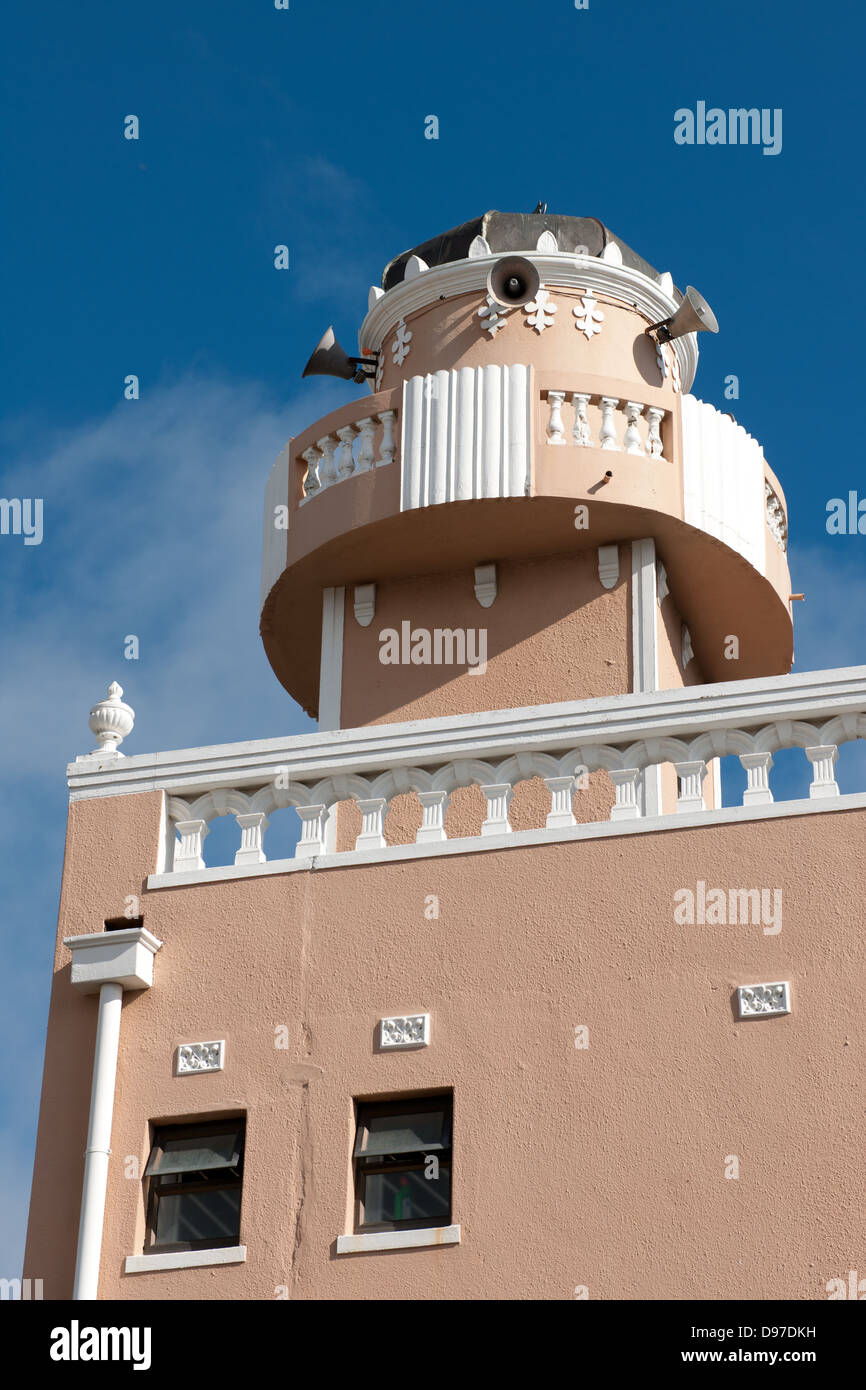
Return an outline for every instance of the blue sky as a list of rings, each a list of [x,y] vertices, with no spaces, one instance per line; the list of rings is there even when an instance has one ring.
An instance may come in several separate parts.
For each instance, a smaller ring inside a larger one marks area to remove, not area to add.
[[[809,595],[797,612],[797,670],[865,662],[866,538],[826,534],[826,501],[866,485],[860,444],[863,181],[861,100],[864,21],[858,8],[735,0],[722,8],[671,0],[663,6],[595,0],[582,12],[569,0],[490,6],[295,1],[283,12],[268,1],[72,5],[17,5],[4,24],[2,182],[7,198],[0,272],[3,336],[0,496],[44,498],[44,540],[38,547],[0,536],[0,736],[2,740],[0,1008],[8,1057],[0,1083],[0,1275],[13,1276],[20,1260],[33,1149],[64,834],[66,762],[91,746],[86,713],[116,677],[138,715],[130,752],[299,732],[310,724],[271,676],[257,634],[261,504],[267,471],[285,440],[356,388],[298,379],[306,357],[329,321],[351,351],[370,287],[393,254],[490,208],[528,212],[543,198],[552,211],[597,216],[660,270],[701,289],[719,317],[722,333],[703,337],[695,394],[729,410],[759,439],[789,498],[793,586]],[[759,147],[678,146],[673,139],[675,109],[707,105],[783,109],[783,151],[768,158]],[[840,763],[843,791],[863,788],[863,762],[849,750]],[[140,376],[141,400],[122,400],[126,374]],[[291,271],[273,269],[273,247],[290,247]],[[140,637],[140,660],[123,661],[124,636]],[[140,140],[123,139],[125,115],[140,117]],[[740,400],[724,402],[724,378],[738,375]],[[439,116],[440,140],[424,140],[426,115]]]

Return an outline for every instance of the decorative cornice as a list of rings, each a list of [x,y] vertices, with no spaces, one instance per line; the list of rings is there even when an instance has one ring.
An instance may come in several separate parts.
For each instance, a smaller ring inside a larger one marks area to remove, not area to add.
[[[521,253],[535,266],[544,285],[584,293],[600,293],[638,311],[652,324],[672,315],[679,305],[662,285],[637,270],[592,256],[580,256],[563,252],[541,252],[529,250]],[[393,287],[371,306],[359,330],[360,349],[377,349],[388,333],[393,332],[401,320],[440,299],[475,292],[484,297],[487,292],[487,277],[492,265],[501,255],[473,257],[432,268]],[[687,334],[669,345],[679,360],[684,390],[689,390],[694,379],[699,355],[696,334]]]
[[[137,755],[104,766],[70,763],[67,769],[71,800],[163,790],[177,794],[199,788],[261,786],[281,773],[299,781],[375,769],[421,766],[460,757],[503,758],[530,746],[539,751],[569,743],[575,746],[600,741],[608,743],[634,738],[690,737],[699,733],[803,720],[816,724],[862,711],[866,705],[866,665],[615,696],[372,726]]]

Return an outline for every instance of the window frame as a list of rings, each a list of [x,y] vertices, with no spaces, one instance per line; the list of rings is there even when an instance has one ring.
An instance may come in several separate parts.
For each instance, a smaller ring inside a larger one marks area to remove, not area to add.
[[[237,1115],[214,1121],[151,1124],[151,1144],[145,1170],[149,1164],[158,1146],[164,1150],[164,1139],[206,1138],[225,1134],[234,1129],[238,1130],[240,1154],[236,1170],[228,1167],[205,1170],[214,1174],[231,1174],[226,1178],[193,1182],[179,1180],[183,1175],[173,1174],[145,1176],[145,1237],[143,1250],[145,1254],[165,1254],[235,1247],[240,1243],[246,1139],[246,1115]],[[237,1229],[232,1235],[223,1237],[207,1237],[190,1241],[158,1243],[156,1239],[159,1202],[162,1196],[192,1195],[205,1191],[239,1191]]]
[[[384,1101],[355,1101],[355,1133],[352,1152],[354,1230],[356,1234],[372,1234],[378,1232],[405,1231],[448,1226],[452,1224],[453,1181],[453,1092],[428,1093]],[[428,1153],[439,1160],[440,1170],[448,1168],[448,1210],[441,1216],[428,1216],[380,1222],[366,1222],[365,1217],[366,1177],[402,1172],[423,1172]],[[367,1160],[362,1152],[356,1152],[366,1119],[386,1116],[410,1114],[438,1110],[444,1111],[443,1133],[449,1142],[441,1148],[411,1151],[400,1155],[392,1162],[384,1161],[384,1155],[373,1155]]]

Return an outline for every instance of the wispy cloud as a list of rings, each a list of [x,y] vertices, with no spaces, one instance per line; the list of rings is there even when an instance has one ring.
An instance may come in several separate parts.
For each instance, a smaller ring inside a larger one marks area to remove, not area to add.
[[[46,526],[42,546],[25,548],[19,537],[0,537],[4,601],[0,674],[0,719],[5,795],[0,803],[0,879],[4,886],[4,970],[0,976],[0,1011],[15,1060],[0,1079],[0,1276],[12,1276],[20,1262],[35,1129],[66,814],[65,766],[94,745],[87,724],[88,710],[116,678],[136,711],[136,727],[125,748],[131,753],[298,732],[312,725],[270,672],[257,632],[264,484],[273,460],[291,434],[336,402],[337,387],[317,383],[304,393],[303,418],[294,405],[280,406],[256,386],[190,376],[71,431],[46,433],[11,421],[0,440],[9,460],[4,472],[4,495],[42,496]],[[132,633],[140,640],[140,660],[124,661],[124,639]]]

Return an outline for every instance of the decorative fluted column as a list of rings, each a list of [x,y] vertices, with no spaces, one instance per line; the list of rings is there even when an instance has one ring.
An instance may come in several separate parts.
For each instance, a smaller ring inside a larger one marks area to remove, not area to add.
[[[139,990],[151,987],[153,976],[153,956],[163,944],[143,927],[66,938],[63,943],[72,953],[71,984],[84,994],[99,993],[97,1024],[73,1297],[77,1301],[97,1300],[102,1245],[122,1005],[123,989]]]
[[[416,843],[439,842],[447,839],[444,824],[444,818],[450,799],[449,793],[443,791],[426,791],[416,793],[423,812],[422,824],[416,832]]]
[[[323,803],[296,807],[301,824],[301,836],[295,848],[295,858],[311,858],[325,853],[325,832],[324,825],[327,809]]]
[[[678,814],[704,810],[703,791],[703,779],[707,771],[707,764],[702,759],[674,764],[680,781],[680,790],[676,807]]]
[[[180,844],[174,847],[173,870],[176,872],[188,870],[199,870],[205,867],[202,852],[204,838],[210,832],[206,821],[202,819],[191,820],[175,822],[174,828],[180,837]]]
[[[607,772],[614,785],[616,794],[615,803],[610,812],[610,820],[614,821],[638,818],[640,814],[637,797],[642,770],[635,768],[627,769],[612,769]]]
[[[487,836],[496,834],[511,833],[512,829],[509,819],[509,808],[514,792],[510,783],[482,785],[480,789],[487,800],[487,815],[481,826],[481,836]]]
[[[772,803],[774,799],[769,786],[769,771],[773,764],[773,758],[770,752],[739,754],[739,760],[747,773],[747,787],[744,792],[743,805]]]
[[[383,832],[385,815],[388,803],[385,797],[358,799],[356,803],[362,816],[362,827],[355,843],[355,850],[377,849],[387,847]]]
[[[572,801],[575,780],[574,776],[557,776],[544,779],[551,796],[551,811],[547,814],[546,823],[546,828],[562,828],[575,826],[576,822],[572,807]]]
[[[826,745],[806,748],[805,753],[813,768],[813,780],[810,786],[809,795],[811,799],[838,796],[839,790],[834,771],[835,763],[838,757],[838,749],[836,745]]]
[[[263,850],[263,835],[269,824],[266,814],[260,812],[237,814],[236,820],[242,834],[241,846],[235,855],[235,865],[252,864],[266,863],[266,856]]]

